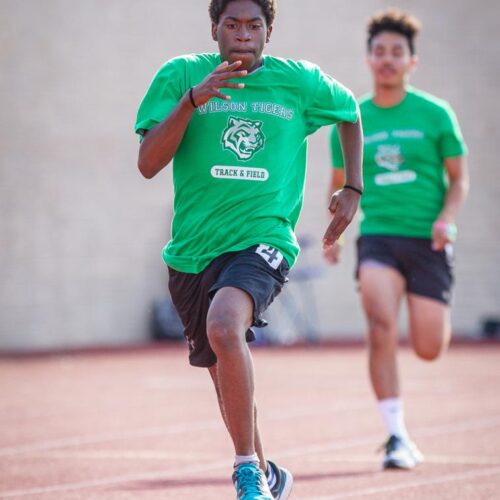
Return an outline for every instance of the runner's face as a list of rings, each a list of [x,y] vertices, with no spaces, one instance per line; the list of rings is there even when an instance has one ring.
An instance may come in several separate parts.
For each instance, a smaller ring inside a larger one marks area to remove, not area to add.
[[[260,6],[252,0],[235,0],[228,3],[217,24],[212,23],[212,35],[214,40],[218,42],[220,52],[222,59],[231,63],[241,59],[242,63],[241,69],[251,71],[260,66],[263,50],[271,35],[272,26],[267,26],[264,14]]]
[[[371,48],[368,54],[367,61],[371,69],[374,80],[376,86],[391,88],[403,87],[407,83],[410,74],[416,65],[417,61],[417,57],[411,54],[409,43],[405,36],[398,33],[384,31],[375,36],[372,40]]]

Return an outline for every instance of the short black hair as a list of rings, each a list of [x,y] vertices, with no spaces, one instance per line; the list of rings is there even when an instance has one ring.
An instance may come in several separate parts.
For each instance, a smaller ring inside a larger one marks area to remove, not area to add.
[[[421,29],[421,24],[415,17],[398,9],[390,8],[371,17],[367,25],[368,38],[367,43],[369,52],[371,49],[372,41],[375,36],[384,31],[393,32],[403,35],[407,39],[411,54],[415,55],[415,39]]]
[[[277,0],[251,0],[255,3],[260,6],[263,12],[266,21],[267,27],[273,24],[277,9]],[[215,24],[218,24],[221,15],[224,11],[229,3],[236,0],[211,0],[209,6],[209,13],[211,21]]]

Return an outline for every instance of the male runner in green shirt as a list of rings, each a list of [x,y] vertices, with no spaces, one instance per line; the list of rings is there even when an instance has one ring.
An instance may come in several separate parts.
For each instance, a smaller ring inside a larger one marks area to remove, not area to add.
[[[302,206],[306,159],[306,137],[322,126],[339,122],[346,161],[347,189],[338,190],[329,206],[334,216],[325,234],[325,241],[332,245],[349,223],[357,210],[362,182],[361,168],[362,136],[356,101],[348,90],[311,63],[264,56],[263,50],[271,35],[276,6],[274,0],[212,0],[209,7],[213,39],[218,42],[219,53],[182,56],[169,61],[160,68],[140,106],[135,129],[142,137],[138,165],[144,177],[152,178],[173,159],[174,195],[174,214],[171,239],[162,253],[169,270],[169,286],[173,302],[183,322],[192,365],[208,368],[217,392],[221,412],[233,442],[236,455],[233,477],[238,499],[286,499],[291,491],[292,477],[288,471],[265,460],[256,421],[252,359],[246,342],[253,339],[252,326],[264,326],[262,314],[282,288],[299,252],[294,230]]]
[[[405,296],[408,304],[410,339],[416,354],[425,360],[433,360],[446,350],[450,339],[450,303],[452,282],[452,244],[456,235],[455,217],[468,191],[468,177],[465,159],[467,150],[455,115],[447,103],[407,85],[409,76],[416,65],[414,39],[419,30],[419,23],[413,17],[395,10],[389,10],[372,18],[368,26],[368,63],[373,74],[374,92],[359,100],[364,132],[364,154],[363,173],[365,190],[361,202],[362,213],[358,246],[357,276],[359,280],[362,303],[368,324],[370,378],[389,437],[383,467],[411,469],[424,459],[409,437],[405,425],[398,381],[396,355],[399,304]],[[333,128],[331,138],[333,166],[332,190],[343,181],[343,158],[337,132]],[[332,263],[337,261],[341,247],[338,242],[325,248],[325,256]]]

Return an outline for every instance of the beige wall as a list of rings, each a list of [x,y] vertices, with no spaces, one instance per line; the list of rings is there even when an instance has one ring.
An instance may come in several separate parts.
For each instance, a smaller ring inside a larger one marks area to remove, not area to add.
[[[137,142],[132,131],[137,106],[156,68],[165,60],[181,53],[217,50],[209,36],[207,4],[204,0],[149,0],[145,2],[122,0],[0,0],[0,94],[1,98],[0,175],[0,349],[49,348],[142,341],[147,335],[147,322],[152,301],[164,295],[166,273],[159,254],[168,234],[168,216],[172,198],[171,175],[167,170],[152,181],[143,180],[135,169]],[[424,29],[419,46],[421,65],[412,83],[450,101],[458,113],[471,153],[472,193],[460,220],[454,324],[457,332],[474,333],[483,314],[500,313],[500,227],[499,218],[500,178],[493,151],[499,139],[497,84],[500,76],[500,32],[497,25],[500,7],[496,0],[473,2],[469,0],[417,0],[391,3],[413,10],[423,21]],[[387,5],[382,1],[282,0],[269,54],[313,60],[360,95],[370,88],[369,76],[364,64],[364,23],[370,13]],[[307,251],[307,258],[314,266],[321,266],[323,277],[314,282],[322,334],[327,337],[343,334],[361,335],[363,326],[352,279],[354,228],[349,229],[345,260],[339,268],[326,268],[320,259],[319,240],[325,224],[324,204],[329,162],[326,131],[322,131],[311,139],[307,195],[299,231],[316,237],[315,245]]]

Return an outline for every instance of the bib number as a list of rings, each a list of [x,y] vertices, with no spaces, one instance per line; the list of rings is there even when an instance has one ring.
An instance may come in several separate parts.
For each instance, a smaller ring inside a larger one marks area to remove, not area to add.
[[[258,245],[260,246],[256,249],[256,253],[260,255],[273,269],[277,269],[281,263],[283,259],[283,255],[276,249],[270,246],[264,245]]]

